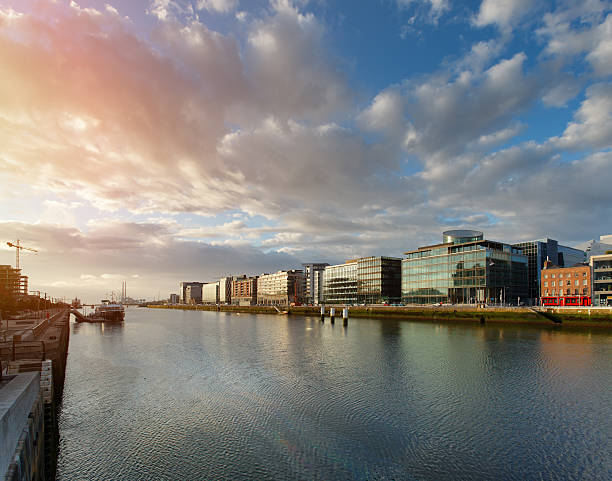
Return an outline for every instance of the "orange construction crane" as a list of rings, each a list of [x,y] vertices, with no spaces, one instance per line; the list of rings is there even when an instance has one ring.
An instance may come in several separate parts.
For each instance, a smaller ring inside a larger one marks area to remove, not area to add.
[[[16,248],[16,269],[20,269],[20,261],[19,263],[20,255],[20,250],[26,250],[34,252],[38,252],[38,250],[31,248],[23,246],[20,244],[20,240],[18,239],[15,244],[10,242],[7,242],[7,246]]]

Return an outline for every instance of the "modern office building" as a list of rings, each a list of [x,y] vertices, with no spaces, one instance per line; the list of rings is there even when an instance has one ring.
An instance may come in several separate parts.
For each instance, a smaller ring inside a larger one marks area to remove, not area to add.
[[[202,300],[202,291],[203,283],[189,283],[185,289],[185,304],[201,304]]]
[[[218,280],[217,282],[207,283],[203,284],[202,289],[202,304],[219,304],[219,297],[220,283]]]
[[[357,270],[358,265],[357,260],[352,260],[343,264],[328,266],[324,269],[322,279],[323,302],[329,304],[357,304],[358,276]]]
[[[596,306],[612,306],[612,254],[605,254],[603,255],[591,256],[590,261],[590,266],[592,269],[592,288],[593,304]]]
[[[180,303],[187,304],[187,291],[188,287],[193,286],[197,288],[199,286],[201,290],[201,287],[203,283],[199,282],[180,282],[179,285],[179,289]],[[200,297],[201,299],[201,294]]]
[[[170,304],[178,304],[179,302],[180,297],[178,294],[172,293],[174,294],[170,294],[169,301]]]
[[[546,238],[537,240],[527,241],[514,244],[512,245],[521,249],[523,254],[527,256],[528,262],[528,302],[533,305],[538,304],[538,299],[540,294],[541,278],[541,273],[544,266],[544,262],[548,259],[558,266],[563,267],[568,267],[586,262],[586,255],[583,250],[561,245],[556,240]]]
[[[401,298],[401,258],[379,256],[377,257],[365,257],[357,260],[357,303],[362,304],[399,303]]]
[[[453,303],[516,303],[526,298],[528,293],[527,258],[518,247],[496,241],[484,240],[482,232],[470,230],[451,230],[443,233],[443,243],[419,248],[405,253],[406,257],[402,262],[402,275],[401,288],[402,302],[410,304]]]
[[[344,264],[325,267],[322,281],[323,299],[326,304],[368,304],[395,303],[400,301],[401,291],[401,259],[381,256],[371,256],[348,261]]]
[[[272,274],[261,274],[257,280],[257,303],[263,305],[279,305],[287,306],[293,303],[299,303],[303,302],[304,279],[304,274],[302,270],[294,269],[293,270],[279,271]]]
[[[545,266],[541,273],[541,286],[540,297],[555,298],[570,297],[591,298],[591,269],[589,265],[584,264],[580,264],[570,267],[560,267],[555,265],[550,261],[545,261]],[[555,305],[560,305],[560,302]]]
[[[28,295],[28,276],[21,275],[21,269],[17,269],[13,268],[9,265],[0,265],[0,297],[6,297],[15,300]]]
[[[303,266],[305,284],[304,289],[304,302],[307,304],[311,304],[318,305],[322,300],[322,278],[325,267],[330,265],[327,263],[306,263],[301,265]]]
[[[231,301],[233,305],[248,306],[257,304],[257,276],[252,277],[248,277],[245,275],[240,276],[235,276],[231,283]]]

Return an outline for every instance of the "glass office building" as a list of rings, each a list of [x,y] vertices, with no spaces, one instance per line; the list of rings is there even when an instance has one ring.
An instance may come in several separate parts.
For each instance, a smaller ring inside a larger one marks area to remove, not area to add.
[[[323,273],[323,302],[331,304],[357,304],[357,287],[358,283],[357,272],[357,261],[353,260],[344,264],[329,266],[325,267]]]
[[[323,286],[323,299],[325,303],[334,304],[374,304],[399,302],[401,295],[401,259],[397,258],[376,256],[378,257],[365,257],[349,261],[344,264],[325,267],[322,280]]]
[[[412,304],[451,303],[517,303],[520,298],[526,299],[528,292],[527,268],[528,264],[527,257],[521,253],[520,249],[507,244],[483,239],[483,233],[476,231],[448,231],[443,234],[444,243],[420,248],[406,253],[406,257],[402,262],[402,273],[401,288],[402,302]]]
[[[362,304],[399,303],[401,296],[401,259],[389,257],[366,257],[358,259],[357,264],[357,277],[358,281],[357,290],[357,303]]]

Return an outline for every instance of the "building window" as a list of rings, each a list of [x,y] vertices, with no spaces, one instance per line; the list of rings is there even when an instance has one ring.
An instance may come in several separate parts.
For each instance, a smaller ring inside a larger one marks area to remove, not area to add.
[[[559,278],[563,278],[563,274],[561,272],[559,275]]]
[[[551,278],[554,279],[555,278],[555,274],[551,274]]]
[[[544,283],[544,287],[548,287],[548,283],[546,280]]]
[[[583,272],[583,277],[586,277],[587,275],[587,273],[585,272]]]
[[[568,286],[571,286],[571,280],[568,279],[566,282],[567,287]]]
[[[554,281],[552,281],[551,284],[552,287],[555,287],[556,286],[556,282]]]
[[[544,276],[545,279],[548,279],[548,275],[546,273]]]
[[[583,286],[586,286],[587,284],[587,280],[585,280],[587,279],[583,280]]]
[[[575,286],[579,286],[579,280],[575,280]]]

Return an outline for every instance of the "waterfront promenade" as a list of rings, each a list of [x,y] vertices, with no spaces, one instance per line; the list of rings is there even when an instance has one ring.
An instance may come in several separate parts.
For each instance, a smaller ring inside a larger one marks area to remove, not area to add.
[[[58,445],[57,415],[63,390],[69,338],[69,313],[67,309],[47,311],[29,312],[2,321],[0,328],[0,437],[0,476],[11,481],[27,481],[37,479],[55,480]]]

